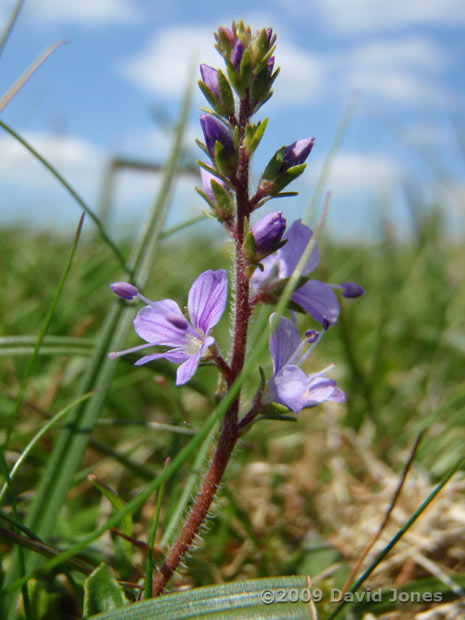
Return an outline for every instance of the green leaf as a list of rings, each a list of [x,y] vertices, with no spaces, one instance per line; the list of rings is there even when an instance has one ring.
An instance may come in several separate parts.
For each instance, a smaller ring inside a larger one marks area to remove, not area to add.
[[[232,90],[229,82],[224,74],[221,70],[218,70],[218,86],[222,103],[227,113],[232,116],[235,114],[235,102]]]
[[[240,66],[240,79],[242,87],[246,89],[249,85],[252,73],[252,63],[250,53],[246,47],[242,55]]]
[[[268,122],[267,118],[260,122],[256,125],[248,125],[246,129],[246,137],[244,141],[245,146],[251,155],[255,151],[259,144],[263,136],[266,129]]]
[[[279,174],[280,169],[284,160],[285,150],[286,146],[283,146],[275,152],[275,153],[268,163],[262,176],[261,180],[269,181],[274,181]]]
[[[219,115],[224,116],[226,111],[225,106],[216,97],[205,84],[205,83],[199,79],[198,84],[203,94],[209,103]]]
[[[285,187],[290,183],[300,176],[304,171],[306,167],[306,164],[299,164],[301,165],[294,166],[285,171],[284,173],[278,176],[274,183],[271,193],[272,195],[278,193]]]
[[[230,193],[218,182],[213,179],[211,181],[211,188],[216,200],[217,205],[228,215],[233,216],[233,199]]]
[[[102,612],[113,611],[119,609],[128,603],[123,591],[106,564],[101,563],[91,574],[85,581],[84,590],[84,617]]]
[[[244,618],[256,618],[262,620],[280,620],[284,618],[296,620],[308,620],[312,618],[308,602],[310,594],[305,576],[282,576],[198,588],[187,591],[179,592],[133,604],[120,609],[91,617],[96,620],[170,620],[199,619],[218,620]],[[275,603],[265,604],[262,599],[264,591],[266,597],[275,598]],[[296,602],[289,602],[289,596],[296,597]]]

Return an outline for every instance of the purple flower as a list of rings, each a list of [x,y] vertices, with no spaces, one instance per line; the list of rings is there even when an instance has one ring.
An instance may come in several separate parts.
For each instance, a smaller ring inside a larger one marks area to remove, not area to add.
[[[220,95],[218,83],[218,70],[205,64],[201,64],[200,67],[201,76],[203,81],[209,90],[215,95],[217,99],[220,99]]]
[[[134,321],[134,327],[137,334],[148,343],[117,353],[111,353],[109,357],[114,357],[153,346],[171,347],[168,351],[147,355],[138,360],[135,365],[141,365],[156,359],[163,358],[180,365],[177,371],[176,385],[182,385],[189,381],[194,374],[202,357],[215,342],[210,332],[220,319],[224,311],[227,297],[227,275],[225,270],[208,270],[199,275],[191,287],[188,297],[188,308],[190,323],[183,315],[177,303],[169,299],[153,302],[137,293],[138,297],[148,304],[139,311]]]
[[[207,196],[215,205],[216,199],[211,186],[211,182],[214,181],[226,189],[227,188],[223,181],[219,178],[205,169],[201,167],[200,172],[203,190]]]
[[[234,47],[231,54],[231,62],[234,67],[238,72],[242,58],[242,56],[245,48],[242,42],[238,39],[235,43]]]
[[[256,293],[261,293],[265,301],[268,301],[267,295],[273,296],[273,289],[278,284],[292,275],[313,234],[311,229],[298,220],[293,223],[284,236],[288,240],[286,244],[276,252],[267,257],[262,261],[263,271],[257,269],[252,276],[250,282],[252,287]],[[292,295],[290,299],[316,320],[323,324],[327,322],[331,325],[336,323],[339,315],[339,304],[336,296],[328,285],[317,280],[309,280],[299,288]],[[304,276],[309,274],[318,266],[318,247],[316,245],[301,273]]]
[[[347,298],[356,298],[364,294],[365,292],[364,288],[357,284],[352,282],[347,282],[339,286],[343,289],[342,295]]]
[[[314,146],[315,138],[309,138],[296,141],[290,145],[288,145],[285,149],[284,159],[280,169],[280,174],[286,171],[290,168],[304,163]]]
[[[273,374],[266,386],[264,394],[264,402],[268,403],[275,402],[282,404],[297,413],[304,408],[315,406],[327,400],[338,402],[345,402],[345,393],[337,386],[336,381],[329,378],[324,374],[327,368],[320,372],[307,375],[300,367],[311,352],[316,344],[315,338],[310,337],[311,347],[308,339],[302,341],[296,326],[291,320],[281,317],[275,329],[270,336],[269,345],[273,363]],[[270,316],[270,324],[276,314]]]
[[[211,115],[204,114],[200,116],[200,121],[205,140],[206,146],[213,159],[214,155],[215,144],[217,141],[221,143],[228,155],[233,155],[235,151],[233,138],[225,126],[219,121]]]
[[[124,299],[129,300],[133,300],[134,297],[138,295],[138,291],[135,286],[126,282],[117,282],[110,284],[110,287],[115,294]]]
[[[274,251],[279,244],[286,228],[286,219],[283,217],[282,212],[273,212],[264,216],[255,223],[252,227],[252,232],[255,243],[256,252],[258,256],[264,256]]]

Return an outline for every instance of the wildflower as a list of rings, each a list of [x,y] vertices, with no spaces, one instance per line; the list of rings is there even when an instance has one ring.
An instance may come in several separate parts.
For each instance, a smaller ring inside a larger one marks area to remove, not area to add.
[[[315,406],[327,400],[338,402],[345,402],[345,393],[337,386],[336,381],[329,378],[324,374],[328,368],[318,373],[306,374],[300,367],[316,345],[319,337],[313,329],[306,333],[306,340],[302,341],[296,326],[291,320],[281,317],[275,329],[270,335],[269,346],[273,364],[273,374],[266,386],[264,396],[264,402],[268,403],[275,402],[282,404],[297,414],[302,409]],[[275,315],[274,313],[270,318],[271,325]]]
[[[290,168],[304,163],[313,148],[315,142],[315,138],[308,138],[299,140],[285,147],[284,158],[279,172],[282,173],[286,171]]]
[[[211,115],[204,114],[200,116],[200,121],[205,140],[206,145],[210,154],[214,159],[215,151],[215,143],[219,141],[225,150],[227,155],[233,155],[235,151],[233,138],[225,126],[219,121]]]
[[[180,365],[177,371],[176,385],[182,385],[189,381],[194,374],[202,357],[215,342],[210,332],[220,319],[224,311],[227,297],[227,275],[225,269],[216,271],[208,270],[199,275],[192,285],[188,295],[188,308],[190,323],[183,315],[177,303],[169,299],[153,302],[139,294],[135,288],[137,296],[144,301],[147,305],[139,311],[134,321],[135,332],[148,343],[117,353],[111,353],[109,357],[115,357],[153,346],[171,347],[166,351],[144,356],[134,364],[141,365],[156,359],[163,358]],[[121,283],[117,283],[111,287],[119,295],[126,292]]]
[[[252,232],[254,239],[256,252],[258,256],[264,257],[277,249],[280,243],[286,227],[286,219],[283,217],[282,212],[272,212],[259,219],[252,227]]]
[[[267,257],[262,261],[263,271],[257,269],[252,276],[250,282],[253,289],[263,301],[274,303],[278,300],[286,281],[293,273],[313,234],[311,229],[297,220],[292,225],[284,236],[288,242],[276,252]],[[327,321],[331,325],[336,324],[339,314],[339,306],[336,296],[330,286],[317,280],[311,279],[295,290],[290,299],[316,320],[323,324]],[[301,273],[302,276],[306,276],[316,269],[318,262],[318,249],[316,244]]]
[[[218,83],[218,70],[210,66],[205,64],[201,64],[200,67],[201,76],[204,83],[210,91],[214,94],[217,99],[220,99],[220,95]]]

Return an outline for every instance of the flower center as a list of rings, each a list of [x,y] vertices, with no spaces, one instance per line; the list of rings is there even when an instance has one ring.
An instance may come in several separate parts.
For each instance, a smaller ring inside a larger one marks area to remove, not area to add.
[[[198,336],[194,334],[188,334],[185,341],[184,350],[187,355],[192,356],[196,356],[205,342]]]

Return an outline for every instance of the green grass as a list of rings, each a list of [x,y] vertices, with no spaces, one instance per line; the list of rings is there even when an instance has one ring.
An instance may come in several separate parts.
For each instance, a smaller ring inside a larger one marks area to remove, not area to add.
[[[310,564],[321,570],[335,560],[329,543],[336,525],[323,518],[317,502],[335,476],[328,464],[336,455],[326,446],[321,462],[314,462],[305,484],[293,484],[310,445],[328,434],[331,423],[360,434],[371,428],[370,448],[378,460],[397,472],[418,431],[428,428],[416,458],[437,482],[463,454],[465,399],[463,376],[465,291],[459,268],[465,259],[463,246],[445,241],[437,214],[432,213],[417,222],[417,235],[408,243],[399,245],[387,238],[376,245],[354,248],[321,240],[321,266],[316,276],[328,282],[355,281],[364,285],[368,294],[358,300],[344,300],[341,322],[329,331],[309,362],[309,368],[318,369],[335,360],[337,377],[348,398],[343,407],[302,412],[295,424],[273,421],[259,422],[239,445],[214,510],[216,515],[204,532],[202,546],[189,559],[182,579],[194,585],[299,572]],[[175,458],[191,438],[175,429],[199,431],[213,408],[216,374],[214,368],[200,368],[192,387],[174,388],[172,365],[161,363],[149,368],[137,368],[124,359],[112,361],[114,374],[99,405],[99,412],[75,470],[69,473],[69,487],[45,528],[29,516],[62,431],[75,438],[77,430],[66,415],[42,436],[15,473],[16,517],[5,500],[1,510],[32,529],[44,542],[63,552],[91,534],[109,517],[110,504],[86,478],[92,472],[130,502],[162,471],[166,457]],[[83,235],[37,360],[30,373],[5,456],[10,470],[29,442],[46,423],[74,400],[105,329],[109,308],[114,302],[108,283],[120,277],[119,267],[111,251],[98,238]],[[11,229],[0,231],[1,285],[7,296],[0,337],[8,337],[6,355],[0,355],[0,370],[3,380],[0,408],[3,429],[11,413],[30,359],[34,337],[26,348],[24,336],[37,337],[63,271],[63,258],[69,254],[73,238]],[[185,304],[188,287],[199,272],[211,266],[228,267],[229,253],[221,244],[201,237],[193,231],[189,236],[179,233],[160,242],[155,262],[147,267],[145,293],[153,299],[173,298]],[[55,571],[41,571],[44,560],[28,551],[44,601],[42,618],[79,618],[82,601],[82,574],[68,568],[64,582]],[[191,459],[180,465],[167,481],[158,529],[159,539],[177,529],[171,518],[179,519],[207,461],[202,454],[193,471]],[[91,566],[106,561],[119,579],[141,583],[145,559],[136,548],[131,555],[118,537],[97,539],[80,554]],[[155,508],[153,495],[133,515],[133,536],[147,542]],[[376,490],[376,480],[366,482],[371,470],[353,456],[348,459],[351,475]],[[3,570],[8,574],[16,546],[3,534]],[[306,542],[308,525],[327,553],[320,556]],[[220,326],[219,343],[225,349],[229,336],[226,316]],[[137,308],[117,302],[128,325]],[[258,380],[258,369],[246,379],[245,393],[250,395]],[[131,242],[125,240],[119,245],[127,256]],[[248,491],[256,483],[257,506]],[[267,354],[261,361],[267,373],[271,369]],[[128,329],[127,345],[138,340]],[[168,426],[159,428],[144,426],[149,421]],[[302,317],[302,325],[310,326],[310,320]]]

